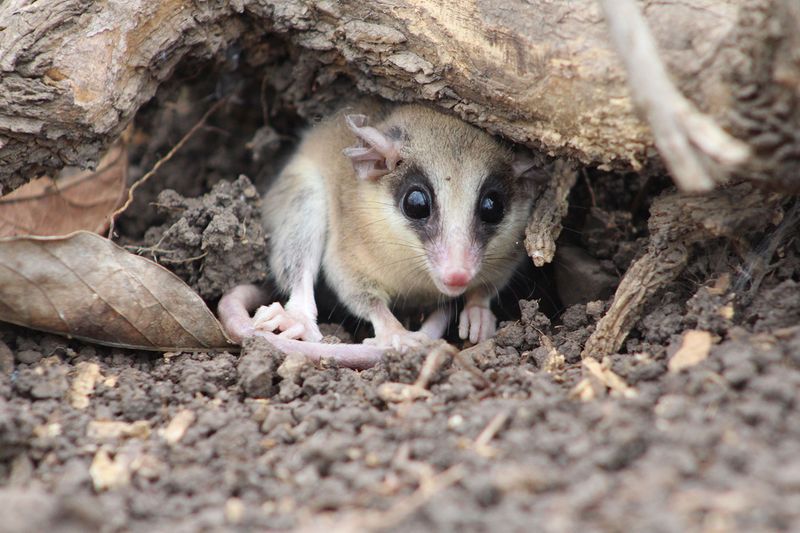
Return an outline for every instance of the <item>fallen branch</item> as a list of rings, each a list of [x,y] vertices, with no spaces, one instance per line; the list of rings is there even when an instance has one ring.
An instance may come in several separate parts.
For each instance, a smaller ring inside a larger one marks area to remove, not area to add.
[[[625,67],[629,87],[635,103],[645,116],[651,128],[655,143],[677,186],[684,191],[709,191],[718,183],[726,181],[730,170],[744,163],[750,156],[750,149],[748,145],[732,137],[718,126],[713,119],[697,110],[693,104],[677,91],[670,79],[645,20],[634,0],[599,0],[607,21],[612,41]]]

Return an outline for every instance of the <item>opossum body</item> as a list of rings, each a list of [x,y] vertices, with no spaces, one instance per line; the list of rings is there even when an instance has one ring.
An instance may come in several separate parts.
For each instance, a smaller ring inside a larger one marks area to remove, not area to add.
[[[465,300],[458,327],[460,337],[475,343],[495,335],[496,320],[489,306],[493,297],[507,283],[524,254],[520,239],[530,210],[528,171],[532,165],[484,132],[456,118],[420,105],[386,106],[370,100],[345,109],[309,130],[298,150],[264,197],[264,223],[270,235],[270,266],[278,289],[290,296],[285,306],[277,302],[259,308],[252,320],[246,310],[254,301],[252,290],[245,302],[246,288],[229,294],[220,305],[219,314],[231,336],[242,338],[257,332],[277,333],[277,338],[310,341],[293,344],[292,349],[318,359],[319,346],[330,346],[334,357],[349,366],[360,366],[366,353],[362,345],[321,345],[313,287],[321,270],[342,303],[355,315],[372,323],[376,336],[364,342],[380,349],[369,357],[389,347],[402,351],[443,335],[450,320],[452,300],[463,295]],[[407,331],[390,310],[397,305],[434,309],[419,331]]]

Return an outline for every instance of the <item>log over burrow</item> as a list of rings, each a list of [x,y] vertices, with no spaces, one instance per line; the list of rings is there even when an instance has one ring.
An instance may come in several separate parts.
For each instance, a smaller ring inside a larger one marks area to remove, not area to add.
[[[90,166],[183,60],[220,57],[234,46],[247,49],[271,34],[281,36],[318,64],[307,87],[317,87],[343,73],[361,90],[396,100],[427,100],[449,109],[473,123],[542,152],[601,167],[637,170],[657,158],[649,126],[635,111],[626,81],[626,71],[614,48],[599,4],[594,0],[402,0],[369,2],[324,0],[201,2],[174,0],[166,2],[65,0],[6,0],[0,4],[0,185],[12,189],[38,172],[67,165]],[[798,185],[800,105],[800,5],[794,0],[650,0],[639,2],[670,78],[694,106],[752,149],[752,159],[739,171],[744,177],[766,180],[785,189]]]

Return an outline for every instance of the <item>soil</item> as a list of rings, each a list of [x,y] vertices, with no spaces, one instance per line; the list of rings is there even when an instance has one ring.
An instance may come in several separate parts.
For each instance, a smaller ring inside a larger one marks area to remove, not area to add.
[[[647,243],[647,206],[668,183],[665,179],[590,171],[575,189],[562,243],[579,250],[568,264],[557,265],[544,284],[545,300],[521,298],[494,339],[454,354],[439,347],[403,355],[391,353],[376,367],[359,373],[325,362],[316,366],[278,352],[261,340],[247,340],[241,353],[144,353],[101,347],[10,326],[0,328],[0,531],[241,531],[257,529],[579,531],[798,531],[800,525],[800,250],[795,230],[746,236],[735,246],[723,241],[699,244],[685,273],[656,297],[636,324],[621,352],[592,367],[581,361],[580,350],[609,304],[610,289]],[[246,173],[261,190],[271,170],[259,170],[266,156],[277,167],[307,116],[276,112],[270,131],[242,110],[264,103],[258,91],[253,102],[243,101],[193,140],[139,199],[140,209],[121,223],[122,241],[174,269],[212,304],[232,283],[266,278],[265,246],[257,224],[258,198]],[[131,162],[143,172],[178,139],[167,131],[186,132],[202,113],[196,106],[164,105],[167,100],[199,102],[197,93],[165,93],[136,121],[141,140]],[[689,329],[707,332],[712,344],[698,363],[675,372],[668,367]],[[567,308],[558,297],[558,285],[572,287]],[[416,387],[422,367],[444,357]],[[335,322],[325,332],[348,337]],[[603,299],[574,303],[578,293]],[[754,254],[775,250],[754,267]],[[597,272],[588,282],[570,272]],[[161,124],[159,139],[145,134]],[[248,154],[240,149],[256,137]]]

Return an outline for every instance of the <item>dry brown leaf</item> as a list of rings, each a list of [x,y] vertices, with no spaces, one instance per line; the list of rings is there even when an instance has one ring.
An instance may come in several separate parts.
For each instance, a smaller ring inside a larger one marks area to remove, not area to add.
[[[710,351],[712,344],[712,336],[709,332],[700,330],[689,330],[684,333],[681,346],[668,362],[668,370],[671,372],[678,372],[681,370],[695,365],[706,359]]]
[[[89,397],[93,391],[96,383],[101,377],[100,366],[94,363],[84,361],[77,364],[77,371],[72,383],[68,398],[73,408],[80,409],[85,409],[89,404]]]
[[[117,141],[101,160],[96,171],[83,171],[72,168],[63,169],[55,180],[47,176],[36,179],[0,198],[0,237],[20,235],[32,235],[53,236],[64,235],[80,230],[103,232],[108,225],[112,213],[122,202],[126,188],[128,161],[126,144],[122,141]]]
[[[86,232],[78,232],[64,237],[20,237],[0,239],[0,320],[31,328],[74,337],[112,346],[163,351],[177,350],[234,348],[233,343],[225,335],[219,323],[200,297],[176,276],[156,263],[128,252],[101,236]]]

